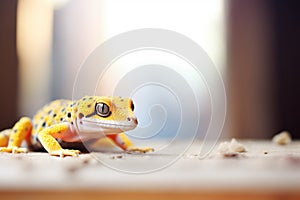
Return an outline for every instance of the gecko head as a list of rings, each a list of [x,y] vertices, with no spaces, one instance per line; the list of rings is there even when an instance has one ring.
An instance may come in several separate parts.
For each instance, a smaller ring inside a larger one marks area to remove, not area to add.
[[[133,102],[130,98],[112,97],[87,96],[77,101],[77,111],[76,113],[77,117],[76,121],[80,132],[86,133],[89,132],[101,132],[105,134],[113,134],[122,132],[134,129],[138,123],[137,119],[134,114],[134,106]]]

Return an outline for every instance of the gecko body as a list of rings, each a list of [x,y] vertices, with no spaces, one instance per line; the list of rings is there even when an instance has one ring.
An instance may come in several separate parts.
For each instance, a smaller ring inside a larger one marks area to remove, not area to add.
[[[137,126],[138,122],[133,112],[135,106],[130,98],[112,97],[86,96],[81,99],[76,101],[66,100],[55,100],[46,105],[35,114],[33,118],[23,117],[15,124],[13,128],[0,132],[0,152],[17,153],[27,152],[27,148],[21,148],[22,141],[26,141],[28,149],[33,149],[44,148],[50,155],[59,156],[76,156],[81,152],[76,149],[63,149],[61,146],[62,142],[66,146],[72,143],[81,143],[87,141],[95,141],[101,138],[106,137],[112,140],[117,146],[126,151],[148,152],[154,149],[150,148],[136,148],[123,132],[131,130]]]

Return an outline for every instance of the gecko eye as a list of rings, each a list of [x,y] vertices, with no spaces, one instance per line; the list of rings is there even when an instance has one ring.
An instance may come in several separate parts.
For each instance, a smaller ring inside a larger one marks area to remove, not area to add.
[[[111,113],[109,106],[107,104],[103,103],[99,102],[101,103],[97,103],[96,106],[96,112],[99,116],[103,117],[107,117],[112,114]]]
[[[134,111],[134,105],[132,101],[131,103],[130,107],[131,105],[131,110]]]

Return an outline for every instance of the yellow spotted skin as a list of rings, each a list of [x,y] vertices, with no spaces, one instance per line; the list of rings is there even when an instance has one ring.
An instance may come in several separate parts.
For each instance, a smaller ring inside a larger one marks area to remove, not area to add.
[[[132,100],[128,98],[114,97],[86,96],[81,99],[76,101],[66,100],[56,100],[51,102],[38,111],[33,118],[23,117],[16,123],[12,129],[7,129],[0,132],[0,152],[15,153],[20,153],[27,152],[27,148],[20,148],[23,141],[26,141],[28,149],[37,149],[44,148],[50,155],[63,157],[64,156],[76,156],[80,153],[79,150],[65,149],[61,147],[62,142],[66,146],[72,143],[81,143],[85,141],[96,141],[103,137],[110,138],[117,146],[126,151],[144,152],[152,151],[152,148],[135,148],[129,138],[122,132],[131,130],[136,127],[138,122],[133,112],[134,107]]]

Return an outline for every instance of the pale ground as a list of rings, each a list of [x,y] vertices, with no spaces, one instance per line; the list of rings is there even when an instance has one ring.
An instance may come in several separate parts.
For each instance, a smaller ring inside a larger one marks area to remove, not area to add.
[[[119,191],[137,190],[150,191],[198,191],[202,190],[225,191],[243,191],[247,190],[252,191],[299,191],[300,187],[300,141],[294,142],[285,146],[279,146],[269,141],[239,141],[245,145],[247,152],[242,153],[235,157],[223,157],[214,151],[207,157],[201,160],[197,157],[201,144],[200,142],[196,143],[181,157],[175,162],[169,166],[165,166],[169,161],[173,161],[176,156],[169,154],[164,154],[155,152],[148,154],[127,154],[121,152],[82,154],[78,157],[68,157],[62,158],[50,156],[46,153],[9,154],[5,153],[0,153],[0,196],[2,191],[43,191],[48,190],[52,191],[77,190],[84,190]],[[162,167],[166,168],[149,173],[133,174],[135,172],[147,171]],[[120,172],[119,170],[131,171],[131,173]]]

